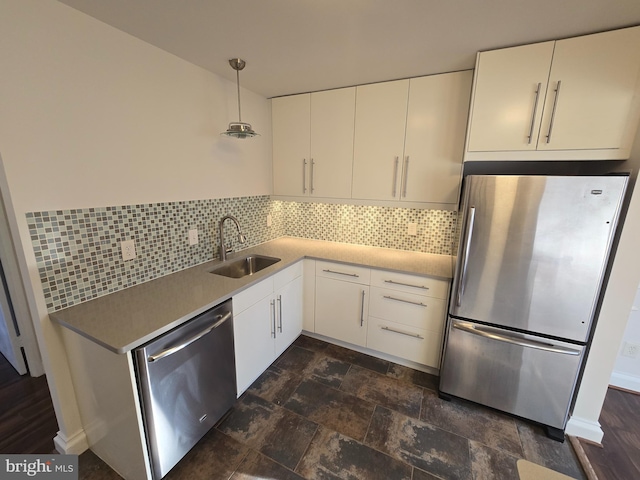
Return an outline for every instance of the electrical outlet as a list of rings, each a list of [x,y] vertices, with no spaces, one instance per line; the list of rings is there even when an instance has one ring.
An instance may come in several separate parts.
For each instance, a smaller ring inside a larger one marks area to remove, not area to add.
[[[411,236],[416,236],[417,234],[417,223],[415,223],[411,222],[413,223],[408,223],[408,227],[407,234]]]
[[[267,214],[266,224],[268,228],[272,226],[272,218],[271,214]]]
[[[127,240],[120,243],[121,247],[122,259],[124,260],[128,260],[136,258],[135,244],[134,240]]]
[[[196,229],[190,229],[188,233],[189,245],[194,245],[198,244],[198,230]]]
[[[626,357],[633,358],[637,358],[640,353],[640,344],[636,344],[628,342],[624,342],[624,343],[621,355]]]

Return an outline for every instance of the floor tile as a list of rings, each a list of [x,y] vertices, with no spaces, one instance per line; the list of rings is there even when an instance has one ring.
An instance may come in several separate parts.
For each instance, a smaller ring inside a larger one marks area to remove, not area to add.
[[[162,480],[181,480],[185,479],[194,480],[227,480],[240,464],[249,452],[249,448],[236,440],[213,428],[200,441]]]
[[[388,371],[390,362],[352,350],[329,343],[324,352],[325,355],[336,359],[356,365],[384,374]]]
[[[272,365],[250,386],[247,392],[279,405],[284,404],[293,393],[302,380],[302,375],[291,371],[281,369],[275,365]]]
[[[509,416],[485,407],[460,399],[454,398],[450,401],[446,401],[439,398],[436,392],[425,390],[420,419],[433,425],[473,440],[476,440],[488,446],[505,450],[514,455],[522,457],[523,453],[515,420]]]
[[[302,459],[296,471],[307,479],[314,480],[338,479],[353,480],[359,479],[366,480],[410,480],[412,472],[410,466],[404,463],[329,429],[320,426],[307,452]]]
[[[441,480],[440,477],[436,477],[436,476],[426,472],[414,467],[413,469],[413,473],[412,480]]]
[[[313,421],[357,440],[363,440],[374,409],[374,405],[355,396],[327,386],[311,380],[304,380],[284,406],[286,408]]]
[[[524,458],[532,462],[537,464],[578,479],[584,479],[586,478],[577,458],[568,440],[562,443],[548,438],[541,427],[524,421],[518,420],[517,425],[524,452]]]
[[[310,350],[318,352],[323,352],[329,345],[329,343],[310,337],[306,335],[302,334],[294,341],[293,345]]]
[[[232,412],[217,428],[223,432],[250,447],[261,452],[281,464],[292,469],[296,466],[310,442],[318,426],[311,421],[254,395],[245,394],[235,406]]]
[[[376,449],[389,454],[402,461],[444,479],[471,479],[471,467],[469,447],[469,441],[465,438],[396,412],[377,405],[364,443]]]
[[[502,450],[494,449],[475,441],[470,441],[471,466],[474,479],[493,480],[509,480],[518,479],[517,462],[518,458]]]
[[[423,394],[422,388],[354,365],[349,371],[345,377],[340,388],[344,391],[355,395],[376,404],[381,405],[415,418],[419,419]]]
[[[79,480],[122,480],[122,478],[101,459],[90,450],[87,450],[79,456],[78,462],[79,476]]]
[[[300,476],[257,452],[251,451],[236,471],[230,478],[230,480],[255,480],[264,479],[287,480],[304,480]]]
[[[387,374],[388,376],[420,386],[434,391],[438,391],[439,377],[431,374],[400,365],[392,363],[389,368]]]
[[[325,356],[323,353],[305,349],[297,346],[292,346],[279,358],[271,368],[281,372],[288,372],[292,374],[304,376],[337,388],[352,364],[340,360]]]

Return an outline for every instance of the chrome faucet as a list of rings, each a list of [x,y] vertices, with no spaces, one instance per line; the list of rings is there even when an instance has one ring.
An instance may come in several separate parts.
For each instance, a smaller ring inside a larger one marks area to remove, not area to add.
[[[238,241],[243,245],[246,241],[246,236],[242,233],[240,225],[236,217],[229,215],[225,215],[219,222],[220,253],[219,257],[221,261],[225,261],[227,253],[231,253],[233,250],[231,246],[225,246],[224,239],[224,224],[225,220],[230,219],[235,223],[238,233]]]

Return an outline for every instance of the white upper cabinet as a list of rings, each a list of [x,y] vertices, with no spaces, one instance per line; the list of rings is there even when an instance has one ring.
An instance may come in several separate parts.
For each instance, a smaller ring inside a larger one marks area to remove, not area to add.
[[[399,199],[402,170],[409,85],[409,79],[361,86],[357,86],[352,197],[358,199],[387,200],[395,200]]]
[[[272,99],[274,194],[286,196],[307,196],[337,198],[350,198],[353,149],[355,105],[355,87],[278,98]]]
[[[405,146],[400,197],[401,201],[456,204],[458,200],[464,144],[464,138],[468,115],[472,78],[472,70],[454,73],[415,78],[410,80]]]
[[[453,204],[457,202],[471,87],[472,71],[451,73],[414,78],[406,80],[357,87],[356,120],[353,178],[353,198],[428,203]]]
[[[310,94],[303,94],[272,99],[273,170],[274,194],[297,196],[307,195],[309,187],[308,178],[308,171],[310,160]]]
[[[351,198],[352,166],[354,138],[354,124],[356,93],[356,87],[311,93],[311,151],[310,194],[314,196],[336,198]]]
[[[561,160],[628,159],[640,112],[640,27],[624,29],[556,41],[478,53],[475,82],[468,132],[465,160]]]

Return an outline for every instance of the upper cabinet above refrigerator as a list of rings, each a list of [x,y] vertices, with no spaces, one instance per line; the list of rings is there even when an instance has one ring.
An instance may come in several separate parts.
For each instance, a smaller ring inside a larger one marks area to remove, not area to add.
[[[591,35],[478,53],[474,86],[465,153],[465,160],[582,160],[628,159],[640,116],[640,26]]]

